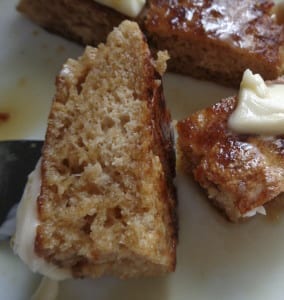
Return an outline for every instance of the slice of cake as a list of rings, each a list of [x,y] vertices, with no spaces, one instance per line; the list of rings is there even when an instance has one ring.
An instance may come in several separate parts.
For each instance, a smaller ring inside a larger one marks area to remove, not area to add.
[[[14,239],[14,250],[32,269],[52,278],[61,279],[68,277],[97,277],[103,275],[112,275],[124,278],[159,275],[174,271],[176,258],[176,241],[177,235],[175,210],[176,198],[173,180],[175,173],[175,157],[170,126],[170,116],[166,109],[162,89],[161,75],[166,67],[167,53],[159,53],[157,61],[152,58],[147,43],[137,24],[126,20],[109,35],[106,44],[101,44],[96,48],[87,47],[83,55],[77,60],[69,59],[58,76],[56,83],[57,91],[51,108],[41,162],[31,176],[18,211],[16,235]]]
[[[150,0],[146,1],[138,0],[109,1],[81,0],[52,0],[48,1],[38,0],[20,0],[18,10],[45,28],[49,30],[84,44],[95,45],[99,42],[104,41],[108,33],[125,18],[136,20],[141,26],[149,41],[151,47],[154,51],[167,49],[170,55],[169,70],[193,76],[198,78],[211,80],[223,84],[238,87],[243,73],[249,67],[253,72],[261,74],[264,79],[275,79],[284,72],[283,58],[284,32],[284,26],[281,22],[283,13],[283,6],[275,6],[272,1],[258,0],[249,1],[245,0],[230,1],[222,0],[179,1],[167,0]],[[141,8],[130,15],[129,9],[125,9],[125,14],[121,13],[127,5]],[[114,4],[113,8],[108,6]]]
[[[272,12],[274,5],[272,1],[255,0],[249,1],[245,0],[229,1],[231,0],[176,1],[152,0],[146,17],[145,26],[149,41],[154,49],[167,49],[170,55],[169,70],[193,76],[198,78],[212,80],[227,85],[238,87],[244,71],[248,68],[254,72],[261,74],[264,79],[274,79],[284,73],[284,55],[283,51],[284,41],[284,26],[277,23],[275,16]]]
[[[240,91],[237,97],[230,97],[210,107],[197,112],[177,124],[178,138],[178,146],[180,154],[179,163],[188,174],[193,174],[195,180],[206,190],[210,200],[227,214],[230,220],[235,221],[243,217],[251,216],[258,212],[265,214],[264,204],[284,194],[284,103],[283,99],[284,89],[284,79],[265,84],[259,75],[252,75],[251,71],[246,71],[242,82]]]
[[[106,6],[102,5],[95,1],[91,0],[52,0],[48,1],[42,0],[24,0],[19,2],[17,9],[21,12],[29,17],[33,21],[49,31],[56,33],[65,37],[76,41],[84,45],[91,45],[96,46],[101,42],[105,42],[108,34],[112,31],[113,27],[118,26],[126,17],[126,16]]]

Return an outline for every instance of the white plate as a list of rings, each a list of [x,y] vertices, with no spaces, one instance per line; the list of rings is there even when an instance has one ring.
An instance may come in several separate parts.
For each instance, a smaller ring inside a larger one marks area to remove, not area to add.
[[[284,299],[284,237],[284,212],[279,214],[278,220],[259,216],[246,223],[236,225],[229,223],[209,204],[203,191],[188,178],[178,173],[177,181],[179,200],[178,212],[180,229],[177,256],[177,268],[175,273],[165,278],[123,281],[107,278],[96,280],[69,280],[60,284],[60,291],[58,299],[154,299],[228,300]],[[82,48],[59,37],[47,33],[18,14],[15,9],[16,0],[0,0],[0,112],[8,112],[12,115],[8,122],[0,124],[0,139],[29,138],[43,138],[50,104],[54,93],[54,82],[56,74],[67,57],[77,57],[82,52]],[[164,85],[166,99],[174,119],[181,119],[197,109],[211,104],[223,97],[235,93],[233,89],[228,89],[212,84],[170,74],[165,76]],[[17,300],[29,299],[40,277],[32,274],[13,254],[6,242],[1,242],[0,247],[0,299]]]

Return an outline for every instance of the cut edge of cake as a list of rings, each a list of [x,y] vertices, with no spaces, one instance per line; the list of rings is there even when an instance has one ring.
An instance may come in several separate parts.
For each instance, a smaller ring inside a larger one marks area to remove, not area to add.
[[[167,53],[159,53],[156,61],[152,58],[145,38],[135,22],[125,21],[109,35],[106,44],[100,44],[97,48],[87,47],[84,54],[77,60],[71,59],[65,64],[56,81],[57,89],[48,120],[48,125],[40,169],[42,183],[37,203],[38,223],[33,225],[35,230],[34,247],[29,250],[50,266],[54,266],[55,278],[58,270],[69,270],[72,277],[98,277],[104,275],[112,275],[122,278],[162,275],[174,271],[176,262],[177,224],[176,211],[176,193],[173,181],[175,174],[175,157],[170,119],[163,94],[161,76],[166,67]],[[20,236],[24,231],[19,221],[13,249],[21,256]],[[26,261],[34,271],[39,271],[44,274],[46,266],[38,265],[36,261]],[[47,276],[53,277],[48,271]]]

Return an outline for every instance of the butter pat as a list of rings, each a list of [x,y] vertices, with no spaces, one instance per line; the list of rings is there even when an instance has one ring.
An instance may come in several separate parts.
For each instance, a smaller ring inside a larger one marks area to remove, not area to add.
[[[262,78],[259,74],[253,74],[250,70],[246,70],[243,76],[238,97],[238,103],[236,108],[229,118],[228,125],[230,129],[236,132],[246,134],[274,135],[283,134],[284,132],[284,84],[276,83],[267,86]]]
[[[97,2],[101,4],[109,7],[130,17],[136,17],[141,11],[146,2],[146,0],[94,0]]]

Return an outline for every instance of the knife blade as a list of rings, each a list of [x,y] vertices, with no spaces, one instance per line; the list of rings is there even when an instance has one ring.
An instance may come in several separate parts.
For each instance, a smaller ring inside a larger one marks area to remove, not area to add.
[[[0,225],[2,224],[12,206],[16,203],[20,201],[29,173],[34,169],[39,158],[40,158],[43,141],[27,140],[18,140],[16,141],[0,141]]]

